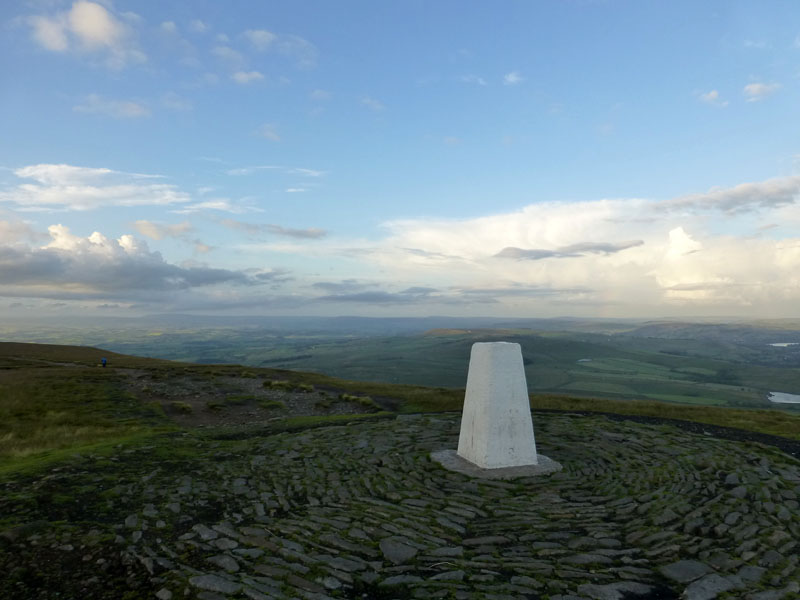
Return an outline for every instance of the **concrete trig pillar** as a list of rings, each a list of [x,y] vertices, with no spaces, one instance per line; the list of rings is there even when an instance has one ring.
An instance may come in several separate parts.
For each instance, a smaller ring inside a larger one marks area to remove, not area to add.
[[[538,461],[528,393],[520,344],[505,342],[475,343],[472,347],[457,455],[483,469],[537,465]]]

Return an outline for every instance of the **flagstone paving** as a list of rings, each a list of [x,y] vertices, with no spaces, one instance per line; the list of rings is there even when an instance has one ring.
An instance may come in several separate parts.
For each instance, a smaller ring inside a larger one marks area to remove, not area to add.
[[[739,598],[761,600],[800,598],[800,461],[771,447],[688,433],[671,426],[608,420],[604,417],[557,414],[534,414],[538,451],[560,462],[564,470],[550,475],[506,480],[475,479],[445,469],[430,459],[430,452],[457,447],[459,415],[420,415],[239,439],[190,439],[198,448],[198,458],[178,473],[167,462],[103,492],[97,501],[113,519],[94,528],[113,534],[101,557],[86,548],[86,525],[76,524],[71,537],[56,527],[30,535],[6,535],[8,547],[24,555],[31,544],[55,548],[60,555],[80,553],[97,565],[97,586],[103,586],[103,560],[112,565],[109,546],[126,567],[129,584],[140,579],[140,597],[220,599],[410,598],[600,600]],[[147,448],[127,450],[126,462],[146,464]],[[103,597],[88,583],[84,597]]]

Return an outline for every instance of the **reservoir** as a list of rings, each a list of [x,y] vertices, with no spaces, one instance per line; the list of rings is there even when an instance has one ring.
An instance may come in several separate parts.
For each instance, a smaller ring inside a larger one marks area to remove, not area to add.
[[[771,392],[768,396],[769,400],[774,403],[793,404],[800,404],[800,395],[778,392]]]

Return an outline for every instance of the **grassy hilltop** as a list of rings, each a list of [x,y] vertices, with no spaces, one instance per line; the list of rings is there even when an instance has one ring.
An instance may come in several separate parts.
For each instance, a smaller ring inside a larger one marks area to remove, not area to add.
[[[799,470],[800,417],[775,409],[745,409],[536,393],[531,396],[539,450],[564,462],[565,470],[542,481],[474,481],[430,463],[430,451],[456,445],[459,413],[462,389],[345,380],[319,374],[232,365],[203,365],[133,357],[88,347],[0,343],[0,572],[0,598],[194,599],[231,598],[424,598],[433,589],[475,599],[513,588],[543,600],[571,590],[630,584],[630,576],[654,598],[677,599],[680,586],[659,574],[659,568],[689,556],[707,560],[715,546],[733,553],[742,543],[737,535],[751,536],[747,548],[789,549],[790,532],[800,532],[791,519]],[[746,520],[728,536],[720,523],[730,521],[728,495]],[[797,578],[778,561],[770,574],[773,589]],[[776,524],[759,512],[772,497]],[[636,558],[635,571],[625,571],[630,552]],[[758,520],[771,525],[766,529],[750,524]],[[738,444],[742,440],[762,441],[768,444]]]
[[[280,428],[299,428],[364,415],[461,410],[463,389],[336,379],[322,374],[232,365],[199,365],[128,356],[94,348],[37,344],[0,343],[0,473],[34,468],[88,449],[108,448],[123,441],[147,439],[186,429],[242,426]],[[800,439],[800,418],[772,408],[742,410],[661,402],[571,396],[566,394],[532,393],[531,406],[535,410],[589,411],[686,420]],[[597,353],[592,369],[596,374],[595,389],[611,394],[614,386],[633,385],[626,372],[633,358],[604,358]],[[643,376],[649,386],[684,386],[691,380],[676,380],[685,375],[702,377],[703,363],[684,373],[675,367],[671,356],[664,356],[664,367],[650,367]],[[705,394],[726,398],[734,405],[746,394],[731,385],[700,381],[694,384]],[[447,342],[459,356],[474,335],[448,332]],[[538,382],[543,374],[536,370],[549,368],[543,355],[534,354],[528,377]],[[570,352],[569,344],[556,353],[571,368],[584,368]],[[108,358],[108,368],[100,368],[101,357]],[[557,339],[547,347],[551,351],[560,343]],[[452,358],[441,352],[443,362]],[[429,338],[439,344],[434,334]]]

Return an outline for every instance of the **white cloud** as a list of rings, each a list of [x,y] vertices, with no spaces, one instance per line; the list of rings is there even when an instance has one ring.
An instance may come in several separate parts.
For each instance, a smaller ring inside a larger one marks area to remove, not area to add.
[[[237,176],[250,175],[264,170],[271,171],[277,171],[292,175],[300,175],[306,177],[311,177],[316,178],[324,176],[327,172],[320,170],[296,167],[290,167],[274,165],[259,165],[257,166],[243,167],[226,170],[226,174],[233,176]]]
[[[257,71],[237,71],[231,75],[231,78],[237,83],[245,85],[255,81],[264,80],[264,75]]]
[[[188,28],[190,32],[197,33],[202,33],[206,32],[209,28],[207,24],[202,21],[198,19],[195,19],[189,22]]]
[[[292,35],[282,35],[277,43],[278,51],[282,54],[293,60],[298,67],[304,69],[309,69],[316,66],[318,55],[318,51],[315,45],[300,36]]]
[[[259,136],[272,141],[280,141],[281,139],[280,135],[278,134],[274,125],[270,124],[264,124],[256,132]]]
[[[168,92],[161,97],[161,105],[168,109],[178,111],[187,111],[192,109],[193,107],[192,103],[188,100],[173,92]]]
[[[121,100],[107,99],[95,94],[90,94],[85,99],[82,104],[74,105],[73,111],[82,113],[103,115],[115,118],[137,118],[150,116],[150,111],[147,106],[139,102],[128,100]]]
[[[296,244],[270,245],[271,250],[321,257],[340,256],[346,260],[373,266],[386,280],[408,285],[446,288],[463,300],[480,298],[508,305],[505,310],[538,310],[542,314],[592,314],[602,306],[618,315],[699,314],[704,310],[734,314],[781,314],[788,317],[800,303],[800,206],[800,177],[750,183],[664,201],[636,199],[602,200],[576,203],[540,202],[514,212],[460,220],[415,219],[385,223],[387,234],[382,241],[345,242],[334,239],[313,247]],[[788,224],[766,236],[755,235],[760,225],[777,222]],[[753,233],[734,236],[717,233],[725,222],[731,230],[748,229]]]
[[[120,69],[130,64],[140,63],[146,61],[146,56],[138,47],[135,40],[135,33],[131,26],[119,20],[111,11],[101,4],[84,0],[79,0],[74,2],[69,10],[49,15],[36,15],[28,18],[28,23],[31,27],[33,40],[45,49],[56,52],[72,52],[101,58],[101,62],[111,69]],[[129,23],[136,23],[135,19],[127,18]]]
[[[228,212],[234,214],[242,214],[250,212],[261,212],[261,209],[248,205],[240,205],[232,203],[228,198],[212,198],[201,202],[181,205],[181,207],[170,211],[176,214],[191,214],[201,212],[213,211]]]
[[[747,102],[753,102],[762,100],[772,95],[779,90],[782,86],[778,83],[764,84],[766,83],[752,83],[744,86],[743,91]]]
[[[320,89],[314,89],[310,94],[310,99],[317,101],[325,101],[329,100],[333,95],[328,91]]]
[[[379,112],[385,110],[385,105],[378,100],[371,97],[366,96],[361,98],[360,103],[375,112]]]
[[[164,32],[169,34],[173,34],[177,32],[177,25],[172,21],[165,21],[160,24],[160,29]]]
[[[131,206],[164,205],[189,202],[189,196],[174,185],[160,182],[158,176],[121,172],[108,169],[79,167],[63,164],[38,164],[17,169],[13,172],[18,178],[33,181],[0,190],[0,202],[10,202],[25,210],[88,210],[111,206]]]
[[[269,48],[279,37],[275,34],[266,30],[261,29],[259,30],[246,30],[242,35],[258,50],[263,51]]]
[[[286,193],[302,193],[308,191],[307,189],[303,188],[294,187],[290,187],[285,190]]]
[[[50,18],[42,16],[34,16],[29,19],[29,23],[33,29],[32,34],[35,41],[45,49],[58,52],[63,52],[69,50],[69,42],[67,34],[66,20],[62,18]]]
[[[181,223],[170,225],[165,225],[146,220],[139,220],[134,223],[134,226],[139,233],[154,240],[160,240],[167,237],[176,238],[182,237],[193,230],[192,225],[185,221]]]
[[[465,75],[459,78],[461,82],[470,84],[474,84],[482,86],[488,85],[485,79],[473,74]]]
[[[525,80],[517,71],[513,71],[508,73],[504,76],[503,81],[504,85],[516,85]]]
[[[244,58],[242,54],[228,46],[223,45],[219,45],[212,48],[211,53],[218,58],[232,66],[238,67],[244,63]]]
[[[708,104],[715,106],[721,107],[725,107],[728,105],[728,101],[722,100],[718,91],[716,90],[712,90],[705,93],[700,93],[698,96],[701,101]]]

